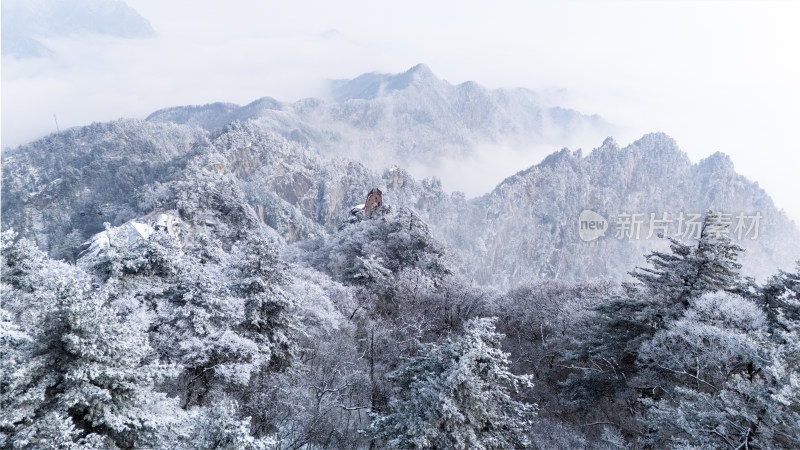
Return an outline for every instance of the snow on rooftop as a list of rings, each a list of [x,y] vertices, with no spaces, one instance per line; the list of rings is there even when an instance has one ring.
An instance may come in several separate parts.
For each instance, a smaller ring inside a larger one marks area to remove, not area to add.
[[[140,218],[134,219],[123,224],[117,227],[111,227],[104,231],[96,234],[84,245],[88,244],[88,248],[82,252],[79,258],[83,259],[87,257],[91,259],[101,255],[110,247],[112,242],[117,246],[128,246],[132,245],[140,240],[146,239],[159,230],[165,231],[171,235],[177,237],[180,233],[181,220],[174,213],[161,213],[152,220],[148,220]]]

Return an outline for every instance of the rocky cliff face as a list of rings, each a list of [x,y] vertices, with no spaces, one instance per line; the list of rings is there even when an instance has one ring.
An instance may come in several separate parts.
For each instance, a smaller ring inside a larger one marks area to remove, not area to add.
[[[312,150],[253,124],[234,123],[212,134],[194,127],[126,120],[70,130],[19,148],[4,156],[2,197],[3,229],[13,228],[36,240],[39,245],[55,256],[70,253],[72,245],[104,229],[105,222],[118,226],[132,219],[151,212],[161,185],[176,181],[193,179],[203,173],[217,174],[233,181],[261,220],[279,232],[287,242],[322,235],[337,228],[345,220],[351,206],[363,203],[366,194],[374,185],[386,190],[385,199],[398,206],[423,206],[420,200],[444,195],[439,184],[419,184],[401,169],[388,170],[381,174],[353,161],[342,159],[326,160]]]
[[[666,245],[659,233],[691,241],[689,222],[711,209],[729,214],[730,225],[726,231],[746,252],[742,259],[745,273],[763,277],[774,273],[777,266],[789,268],[800,255],[799,234],[795,224],[775,207],[768,195],[754,183],[737,174],[727,156],[716,154],[694,165],[672,139],[663,134],[650,134],[623,149],[610,138],[587,156],[566,150],[552,154],[541,163],[506,179],[493,192],[467,203],[468,220],[448,221],[432,216],[432,223],[448,243],[461,250],[476,279],[487,284],[511,285],[529,278],[552,278],[575,279],[610,276],[624,280],[628,268],[643,264],[643,254]],[[604,237],[587,242],[579,235],[579,216],[584,209],[594,211],[606,219],[609,227]],[[736,229],[741,222],[746,228]]]

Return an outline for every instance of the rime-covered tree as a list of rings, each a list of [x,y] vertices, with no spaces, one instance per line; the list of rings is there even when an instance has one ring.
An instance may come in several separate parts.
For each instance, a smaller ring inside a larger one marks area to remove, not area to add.
[[[506,336],[502,347],[511,354],[511,368],[518,373],[530,373],[535,377],[536,385],[529,391],[528,402],[539,404],[540,410],[535,431],[540,435],[548,435],[548,430],[557,429],[559,433],[566,433],[565,428],[553,425],[562,421],[562,416],[570,411],[558,400],[559,385],[571,371],[561,361],[562,354],[570,348],[572,338],[578,335],[586,309],[604,301],[618,289],[616,284],[606,280],[578,283],[553,280],[542,280],[524,284],[501,295],[492,303],[491,314],[498,317],[497,328]]]
[[[153,361],[153,353],[144,330],[137,323],[123,320],[92,287],[88,276],[76,267],[45,260],[43,254],[35,254],[24,239],[13,245],[8,238],[3,240],[4,268],[14,274],[3,296],[11,299],[10,305],[25,303],[39,312],[24,330],[30,338],[15,350],[25,354],[10,368],[4,367],[3,381],[2,428],[6,445],[13,447],[36,446],[51,442],[65,446],[71,443],[92,446],[129,448],[154,445],[175,438],[168,430],[170,423],[180,419],[181,414],[177,404],[155,389],[155,385],[169,373],[169,368]],[[27,272],[29,268],[16,258],[22,253],[27,253],[42,266],[34,273]]]
[[[701,227],[700,237],[695,244],[686,244],[670,237],[670,252],[652,251],[646,258],[651,268],[638,268],[630,274],[641,283],[643,293],[641,297],[649,300],[654,310],[650,318],[656,327],[660,321],[676,318],[688,306],[690,299],[695,298],[705,292],[724,291],[741,294],[746,292],[746,282],[739,273],[741,266],[737,261],[739,254],[744,250],[732,241],[723,231],[725,226],[721,214],[709,210]]]
[[[657,447],[666,446],[720,448],[796,448],[800,442],[797,387],[800,375],[797,365],[797,326],[779,342],[770,342],[766,315],[754,302],[725,292],[714,292],[691,300],[690,308],[682,318],[672,323],[642,346],[638,362],[661,377],[663,393],[658,401],[645,400],[650,407],[645,416],[649,427],[647,442]]]
[[[232,249],[231,264],[228,270],[232,286],[232,293],[244,301],[244,319],[241,326],[248,335],[256,342],[263,340],[263,345],[270,348],[270,365],[276,370],[287,367],[292,362],[296,348],[291,335],[295,326],[293,316],[296,306],[294,301],[283,288],[287,281],[285,264],[278,257],[278,253],[274,246],[258,236],[254,237],[236,244]]]
[[[373,437],[389,448],[417,448],[498,449],[521,448],[527,445],[526,431],[535,415],[535,406],[515,401],[510,392],[531,385],[530,377],[516,375],[508,371],[508,355],[500,349],[502,336],[494,331],[494,319],[474,319],[466,323],[463,335],[439,344],[425,344],[419,350],[419,355],[408,360],[390,376],[397,386],[391,402],[389,414],[375,418],[370,430]]]
[[[601,405],[612,409],[621,404],[629,413],[626,420],[631,434],[635,434],[640,413],[638,399],[643,396],[658,395],[659,385],[658,379],[638,376],[643,365],[636,362],[642,345],[683,315],[693,299],[707,292],[722,291],[737,293],[748,293],[747,282],[738,273],[737,256],[742,250],[720,231],[722,217],[710,211],[705,218],[698,241],[691,246],[670,238],[670,252],[655,251],[646,256],[651,268],[640,268],[630,274],[639,282],[626,285],[626,293],[612,298],[592,308],[594,313],[587,316],[576,343],[564,354],[569,366],[575,370],[562,385],[562,396],[567,403],[574,406]]]
[[[350,284],[363,284],[373,282],[387,273],[397,274],[405,269],[412,268],[418,269],[434,282],[441,280],[453,271],[453,265],[442,243],[434,238],[428,225],[412,209],[400,208],[395,212],[388,213],[373,219],[360,221],[346,226],[313,252],[309,259],[314,266],[327,272],[337,279]]]
[[[359,448],[365,437],[359,432],[368,422],[370,393],[366,359],[358,346],[355,323],[347,318],[352,314],[354,301],[351,289],[312,269],[294,266],[286,273],[288,281],[284,288],[289,297],[297,301],[293,314],[298,332],[293,337],[296,342],[296,355],[291,366],[281,371],[268,373],[243,394],[242,414],[252,417],[252,432],[258,436],[273,436],[278,442],[277,448]]]
[[[211,405],[232,395],[238,400],[250,389],[255,390],[259,377],[266,372],[283,368],[290,363],[294,345],[292,341],[292,301],[283,290],[286,267],[277,257],[277,251],[266,230],[243,200],[240,192],[227,178],[213,174],[199,174],[188,179],[166,185],[147,195],[149,206],[173,215],[183,224],[182,234],[174,235],[164,230],[155,230],[147,238],[129,242],[111,242],[99,255],[83,257],[80,263],[91,268],[118,301],[143,308],[149,317],[150,337],[162,360],[176,365],[180,372],[172,388],[182,400],[184,407]]]
[[[785,328],[782,323],[778,322],[778,318],[781,314],[785,320],[800,320],[800,261],[798,260],[795,272],[789,272],[781,271],[776,275],[770,278],[760,290],[760,300],[767,312],[771,326],[777,326]]]
[[[193,448],[235,450],[264,450],[276,447],[276,442],[268,438],[255,438],[251,433],[250,418],[239,419],[239,409],[236,403],[230,400],[221,402],[213,407],[198,412],[196,434],[189,445]]]

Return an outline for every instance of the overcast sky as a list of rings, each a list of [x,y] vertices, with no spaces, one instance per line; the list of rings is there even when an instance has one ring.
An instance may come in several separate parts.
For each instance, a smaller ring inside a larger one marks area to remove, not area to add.
[[[223,101],[245,104],[264,95],[287,101],[324,94],[324,79],[353,77],[367,71],[400,72],[424,62],[440,77],[456,84],[470,79],[489,87],[526,87],[536,90],[562,91],[561,105],[600,115],[622,128],[615,139],[623,146],[650,131],[663,131],[675,138],[694,163],[718,150],[731,155],[738,172],[757,182],[800,224],[800,143],[800,2],[667,1],[451,2],[300,1],[282,2],[231,0],[127,0],[129,4],[150,21],[158,37],[144,40],[126,40],[96,36],[44,41],[56,54],[55,58],[18,61],[7,57],[2,60],[2,146],[16,146],[55,130],[54,113],[62,128],[125,117],[143,117],[162,107]],[[577,143],[586,150],[600,145],[601,141]]]

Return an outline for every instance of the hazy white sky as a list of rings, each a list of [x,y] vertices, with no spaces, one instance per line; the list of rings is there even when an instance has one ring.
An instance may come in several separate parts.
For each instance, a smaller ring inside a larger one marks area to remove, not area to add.
[[[615,138],[624,146],[649,131],[665,131],[696,161],[718,150],[730,154],[739,172],[758,182],[795,221],[800,222],[800,143],[800,2],[670,1],[449,2],[301,1],[284,2],[231,0],[127,0],[128,4],[150,20],[159,37],[132,41],[100,37],[73,38],[46,42],[56,53],[54,60],[2,60],[2,146],[16,146],[55,130],[54,112],[62,128],[123,117],[143,117],[161,107],[222,101],[244,104],[266,95],[287,101],[323,94],[325,78],[349,78],[368,71],[399,72],[423,61],[440,77],[456,84],[471,79],[489,87],[527,87],[537,90],[566,88],[562,104],[587,113],[597,113],[623,129]],[[579,143],[586,150],[601,144],[595,141]]]

